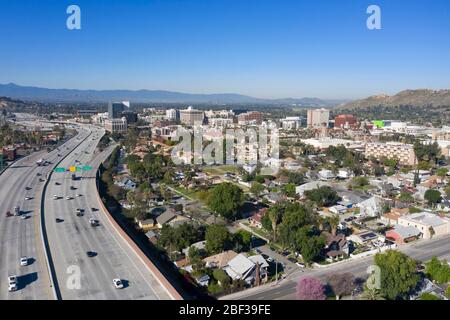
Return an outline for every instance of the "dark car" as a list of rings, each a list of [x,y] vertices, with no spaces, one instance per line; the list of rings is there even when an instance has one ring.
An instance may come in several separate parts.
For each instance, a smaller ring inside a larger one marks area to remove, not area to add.
[[[86,253],[89,258],[91,258],[97,256],[97,253],[92,251],[87,251]]]
[[[57,218],[56,217],[56,221],[55,219],[56,223],[60,223],[64,221],[63,219]]]

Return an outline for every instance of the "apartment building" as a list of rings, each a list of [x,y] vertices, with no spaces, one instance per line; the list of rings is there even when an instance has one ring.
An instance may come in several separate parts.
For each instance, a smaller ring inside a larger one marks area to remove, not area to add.
[[[203,124],[204,118],[204,113],[202,110],[198,110],[194,109],[190,106],[186,109],[180,111],[180,117],[181,123],[192,126],[195,125],[199,125]]]
[[[406,165],[413,166],[416,162],[416,158],[413,146],[408,144],[396,143],[367,143],[365,147],[365,155],[367,159],[373,157],[379,160],[383,158],[393,159],[397,159],[401,165]]]
[[[238,124],[241,125],[245,125],[256,124],[258,125],[262,123],[262,116],[261,112],[255,111],[250,111],[252,112],[243,113],[238,115]]]
[[[307,111],[307,127],[310,128],[323,128],[323,127],[327,128],[329,123],[330,113],[330,111],[322,108],[323,109],[312,109]]]

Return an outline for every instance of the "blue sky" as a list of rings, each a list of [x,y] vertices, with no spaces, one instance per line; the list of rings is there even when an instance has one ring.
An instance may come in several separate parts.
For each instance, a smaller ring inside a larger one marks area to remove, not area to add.
[[[405,89],[426,88],[439,89],[450,88],[450,2],[446,0],[340,0],[126,0],[22,0],[18,1],[0,0],[0,82],[56,88],[105,89],[159,89],[198,93],[240,93],[265,98],[300,97],[341,98],[356,98],[381,93],[391,94]],[[371,4],[380,5],[382,12],[382,30],[372,32],[366,28],[366,9]],[[66,9],[72,3],[81,7],[82,30],[70,31],[66,28]]]

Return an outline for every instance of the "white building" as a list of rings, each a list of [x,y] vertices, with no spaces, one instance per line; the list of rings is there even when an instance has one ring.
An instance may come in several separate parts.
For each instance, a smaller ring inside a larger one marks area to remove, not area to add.
[[[307,127],[310,128],[327,128],[329,123],[330,115],[330,111],[322,108],[323,109],[312,109],[307,111]]]
[[[281,127],[285,130],[295,130],[301,128],[302,122],[300,117],[286,117],[286,118],[281,120]]]
[[[167,110],[166,111],[166,116],[167,120],[171,120],[175,121],[178,120],[179,116],[179,114],[178,110],[174,109],[169,109]]]
[[[446,235],[450,233],[450,219],[445,217],[441,217],[435,214],[428,212],[422,212],[400,217],[398,220],[398,224],[406,227],[411,226],[417,228],[423,235],[424,239],[429,239],[435,236],[439,236]]]
[[[126,132],[127,130],[127,121],[125,117],[123,117],[119,119],[109,119],[105,120],[104,124],[105,130],[111,132],[111,133],[118,132]]]
[[[183,124],[192,126],[195,125],[202,125],[204,120],[204,113],[202,110],[198,110],[194,109],[190,106],[189,105],[188,109],[182,110],[180,112],[180,119]]]
[[[412,165],[416,164],[416,158],[413,145],[398,143],[391,142],[387,143],[367,143],[365,149],[365,155],[367,159],[373,157],[380,160],[384,157],[390,159],[397,159],[401,165]]]

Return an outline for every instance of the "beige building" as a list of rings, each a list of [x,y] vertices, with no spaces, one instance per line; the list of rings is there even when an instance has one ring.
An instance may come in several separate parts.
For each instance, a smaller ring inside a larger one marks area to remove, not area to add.
[[[310,128],[327,128],[329,123],[330,115],[330,111],[322,108],[323,109],[312,109],[307,111],[307,127]]]
[[[445,235],[450,233],[450,219],[445,217],[440,217],[439,215],[428,212],[422,212],[400,217],[398,219],[398,225],[406,227],[414,227],[420,231],[423,235],[423,238],[428,239],[432,238],[434,236],[440,236]]]
[[[394,143],[367,143],[365,147],[365,157],[369,158],[373,157],[379,160],[383,158],[393,159],[397,159],[401,165],[412,165],[416,164],[416,158],[413,146],[408,144]]]
[[[188,109],[182,110],[180,112],[180,122],[186,125],[200,125],[203,123],[204,119],[204,112],[200,110],[193,109],[192,107],[188,107]]]
[[[123,117],[119,119],[106,119],[104,122],[104,124],[105,130],[112,133],[117,132],[126,132],[127,130],[127,121],[125,117]]]

